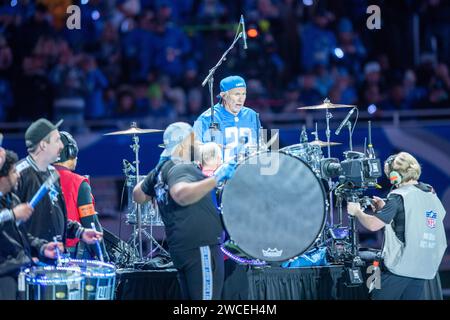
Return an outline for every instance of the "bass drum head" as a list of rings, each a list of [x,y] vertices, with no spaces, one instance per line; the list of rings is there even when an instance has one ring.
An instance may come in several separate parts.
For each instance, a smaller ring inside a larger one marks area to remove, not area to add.
[[[233,177],[224,186],[222,193],[222,210],[224,225],[232,241],[249,256],[258,259],[268,261],[284,261],[300,255],[312,246],[322,231],[326,216],[326,198],[322,184],[308,165],[301,160],[292,156],[277,152],[263,152],[247,158],[243,163],[239,164]]]

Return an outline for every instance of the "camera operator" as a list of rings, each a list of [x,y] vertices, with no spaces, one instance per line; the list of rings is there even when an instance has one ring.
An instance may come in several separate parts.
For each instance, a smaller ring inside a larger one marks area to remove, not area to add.
[[[384,165],[384,172],[391,182],[396,188],[389,194],[386,203],[380,198],[374,197],[372,204],[375,215],[368,215],[362,211],[359,203],[349,202],[347,208],[349,214],[358,218],[362,225],[371,231],[377,231],[384,227],[385,236],[383,249],[384,269],[381,275],[381,287],[373,291],[372,299],[381,300],[417,300],[424,299],[424,287],[426,279],[431,279],[435,277],[447,245],[443,220],[446,213],[444,207],[431,186],[418,181],[421,174],[421,168],[417,160],[411,154],[404,152],[389,156]]]

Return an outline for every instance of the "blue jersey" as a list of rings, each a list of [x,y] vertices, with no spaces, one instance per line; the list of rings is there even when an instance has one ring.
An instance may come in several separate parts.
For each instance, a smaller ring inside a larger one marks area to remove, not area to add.
[[[214,106],[214,118],[216,123],[218,123],[220,131],[213,141],[222,145],[224,152],[223,157],[224,161],[228,161],[235,156],[238,150],[239,143],[241,137],[248,137],[247,145],[251,145],[255,146],[257,144],[258,132],[259,128],[261,127],[258,115],[256,112],[244,106],[236,116],[226,110],[222,104],[219,103]],[[209,109],[201,114],[194,124],[194,129],[197,139],[203,142],[211,142],[212,140],[209,128],[211,121],[211,110]]]

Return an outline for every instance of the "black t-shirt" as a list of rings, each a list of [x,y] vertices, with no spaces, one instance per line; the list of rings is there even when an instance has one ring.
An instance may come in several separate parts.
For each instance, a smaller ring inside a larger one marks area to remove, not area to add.
[[[160,178],[162,183],[158,183],[155,171],[150,172],[144,181],[142,187],[144,193],[157,198],[159,210],[164,223],[170,251],[175,252],[189,250],[203,246],[220,244],[223,229],[221,220],[212,200],[210,193],[208,193],[196,203],[186,206],[180,206],[171,197],[169,191],[171,187],[180,182],[195,182],[200,181],[206,178],[198,167],[192,163],[186,164],[175,164],[171,161],[167,161],[162,167],[160,173]],[[156,191],[152,187],[156,185]]]
[[[374,215],[388,225],[392,220],[392,226],[397,237],[401,242],[405,242],[405,213],[403,199],[401,195],[395,194],[390,194],[388,198],[384,207]],[[429,185],[420,182],[414,186],[425,192],[432,192],[433,188]]]

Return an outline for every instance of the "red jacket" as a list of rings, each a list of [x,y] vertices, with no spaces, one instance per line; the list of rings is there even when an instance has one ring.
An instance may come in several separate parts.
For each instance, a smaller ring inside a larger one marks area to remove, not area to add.
[[[64,198],[66,204],[68,219],[70,220],[77,221],[81,223],[77,202],[78,198],[78,194],[81,183],[85,181],[89,183],[88,179],[85,177],[77,174],[64,167],[60,166],[55,166],[59,173],[60,177],[60,181]],[[80,239],[73,238],[71,239],[68,238],[65,245],[68,247],[75,247]],[[94,203],[94,198],[92,197],[93,205]]]

